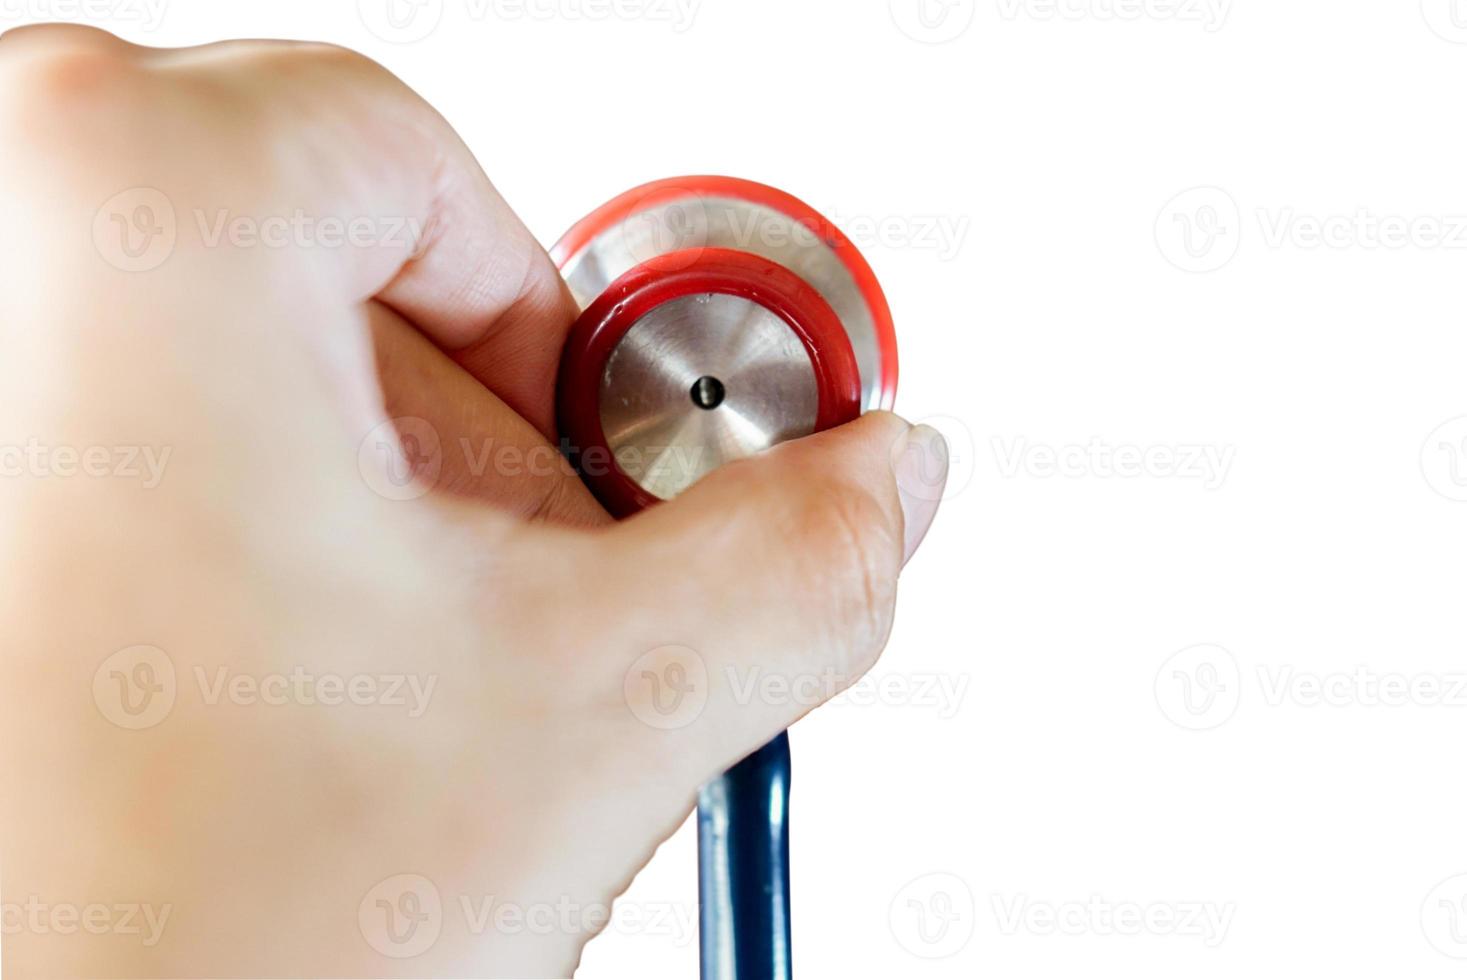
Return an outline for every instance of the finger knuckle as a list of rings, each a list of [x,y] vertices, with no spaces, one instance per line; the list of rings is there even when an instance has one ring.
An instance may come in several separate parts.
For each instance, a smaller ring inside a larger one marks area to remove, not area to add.
[[[863,670],[880,651],[891,629],[895,605],[896,581],[900,566],[901,542],[884,505],[868,491],[846,481],[818,476],[797,492],[760,481],[744,488],[748,513],[766,521],[773,515],[772,540],[793,561],[794,594],[802,598],[818,642],[829,650],[833,666],[852,671]]]
[[[0,113],[10,136],[47,131],[72,132],[104,113],[110,114],[139,101],[138,96],[146,71],[137,49],[90,29],[71,26],[49,25],[12,44],[0,46]]]
[[[805,519],[812,532],[824,543],[833,584],[830,614],[834,632],[845,640],[847,654],[861,665],[874,658],[886,641],[893,621],[900,546],[891,533],[886,513],[869,493],[834,486],[811,500]]]

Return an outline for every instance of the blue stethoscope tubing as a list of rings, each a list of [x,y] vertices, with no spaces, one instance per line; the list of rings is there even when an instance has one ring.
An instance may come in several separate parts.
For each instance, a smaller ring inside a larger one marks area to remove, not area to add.
[[[784,732],[701,789],[698,808],[700,929],[701,980],[789,980],[791,973],[789,830],[788,814],[791,762],[788,734]]]

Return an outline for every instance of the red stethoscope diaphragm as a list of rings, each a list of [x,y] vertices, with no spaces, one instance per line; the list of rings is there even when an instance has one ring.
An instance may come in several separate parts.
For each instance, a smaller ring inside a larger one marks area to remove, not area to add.
[[[892,407],[897,375],[895,336],[889,307],[870,267],[844,233],[808,205],[772,187],[733,178],[704,176],[659,180],[624,193],[580,220],[550,251],[582,311],[565,343],[557,385],[557,415],[563,444],[600,501],[619,518],[673,496],[724,462],[851,420],[866,409]]]

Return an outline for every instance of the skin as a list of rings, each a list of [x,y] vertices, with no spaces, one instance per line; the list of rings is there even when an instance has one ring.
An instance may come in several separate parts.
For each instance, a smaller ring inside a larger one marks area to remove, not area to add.
[[[898,574],[931,523],[945,470],[940,438],[885,412],[722,468],[670,503],[614,525],[565,465],[475,467],[448,450],[402,500],[389,479],[395,417],[420,418],[443,446],[504,446],[552,462],[554,370],[575,309],[552,265],[442,118],[385,70],[353,52],[317,45],[241,41],[178,51],[137,48],[95,30],[42,26],[0,37],[1,446],[144,447],[170,454],[157,485],[121,472],[64,476],[62,462],[0,478],[0,891],[6,906],[6,976],[568,976],[600,922],[592,912],[541,930],[471,927],[457,897],[488,896],[519,909],[607,905],[690,811],[698,786],[810,711],[812,702],[736,697],[728,671],[837,679],[833,695],[871,667],[890,631]],[[390,704],[261,703],[244,695],[204,696],[222,669],[228,676],[327,675],[432,679],[432,698],[420,715]],[[261,247],[205,234],[220,209],[233,216],[410,217],[427,230],[422,243]],[[138,186],[160,190],[176,213],[177,243],[157,267],[127,272],[93,224],[104,201]],[[175,673],[176,699],[163,720],[136,730],[117,724],[109,657],[140,644],[160,652]],[[401,910],[402,874],[426,878],[443,902],[436,941],[409,959],[385,954],[369,923],[381,895]],[[157,943],[114,929],[93,933],[13,907],[32,898],[48,907],[141,904],[169,918]],[[664,728],[635,679],[675,667],[707,670],[695,716]]]

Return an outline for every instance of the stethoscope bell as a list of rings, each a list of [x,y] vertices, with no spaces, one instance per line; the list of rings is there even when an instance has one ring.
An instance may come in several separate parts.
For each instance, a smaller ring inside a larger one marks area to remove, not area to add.
[[[876,278],[856,248],[835,226],[802,202],[771,187],[732,178],[704,176],[657,181],[622,194],[576,224],[551,251],[582,312],[566,339],[557,382],[557,417],[563,445],[588,485],[611,514],[622,518],[676,495],[725,462],[855,419],[863,410],[892,407],[898,365],[892,317]],[[789,748],[784,734],[703,788],[699,797],[700,955],[704,980],[788,980],[791,972],[788,855]]]

